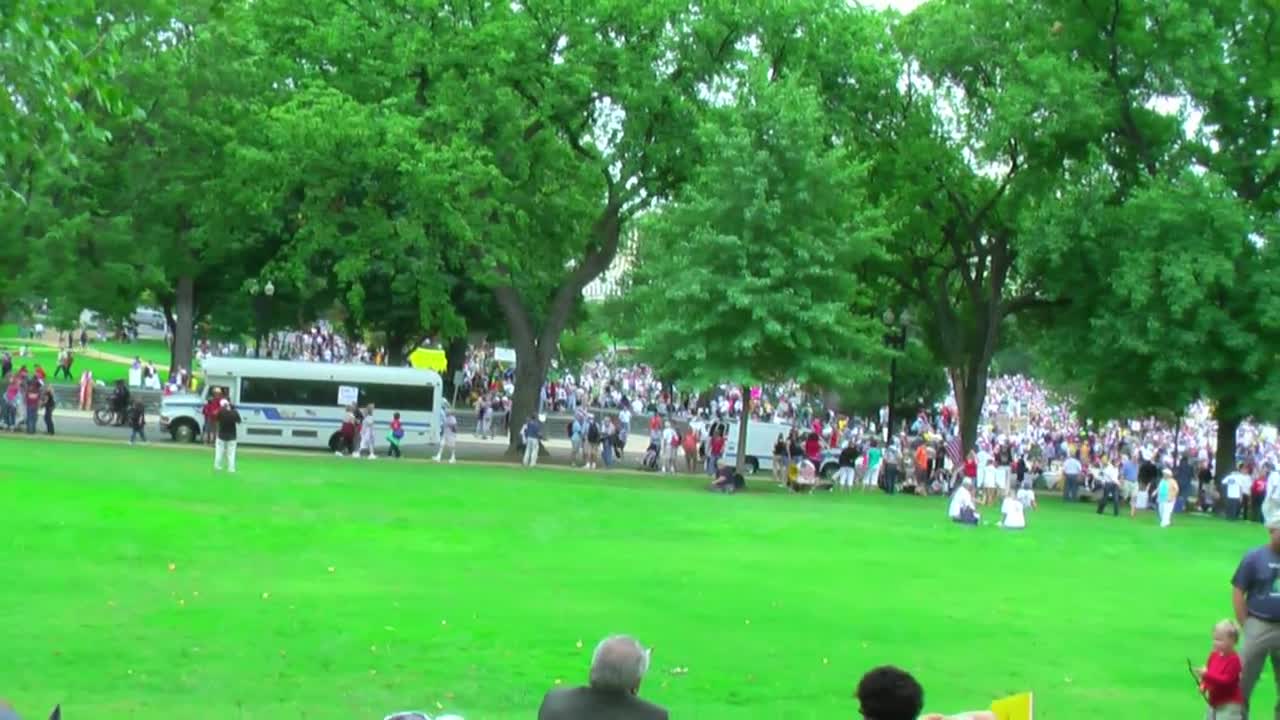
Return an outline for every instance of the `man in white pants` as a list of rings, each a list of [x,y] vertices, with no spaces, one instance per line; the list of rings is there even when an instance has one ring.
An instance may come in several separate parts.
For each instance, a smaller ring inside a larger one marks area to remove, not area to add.
[[[662,459],[661,468],[662,474],[674,474],[676,470],[675,466],[676,454],[678,447],[678,435],[671,422],[667,421],[660,438],[660,450]]]
[[[456,450],[458,423],[457,418],[450,410],[446,415],[443,422],[440,443],[440,447],[437,454],[434,458],[435,462],[441,462],[446,451],[450,455],[448,462],[451,464],[456,463]]]
[[[236,473],[236,465],[237,426],[242,421],[238,412],[225,397],[221,402],[219,411],[217,415],[217,437],[215,443],[215,452],[214,467],[215,471],[222,471],[224,464],[229,473]]]
[[[536,415],[531,415],[522,430],[522,436],[525,444],[523,463],[526,467],[536,467],[542,434],[542,425],[540,417]]]

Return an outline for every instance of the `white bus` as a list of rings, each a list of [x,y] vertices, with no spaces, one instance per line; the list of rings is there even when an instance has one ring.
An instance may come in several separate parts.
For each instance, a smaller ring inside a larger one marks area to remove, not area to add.
[[[762,469],[771,470],[773,465],[773,449],[780,434],[785,441],[793,427],[791,424],[766,422],[752,420],[747,425],[747,447],[745,459],[746,469],[738,472],[754,473]],[[739,434],[739,421],[729,423],[725,438],[724,454],[722,460],[723,465],[732,466],[736,465]]]
[[[200,394],[178,394],[164,397],[159,418],[161,430],[170,433],[175,441],[198,441],[203,423],[203,406],[215,387],[234,403],[242,417],[238,440],[246,444],[337,449],[346,405],[353,402],[362,407],[374,404],[379,446],[394,412],[399,412],[405,433],[402,444],[411,447],[438,444],[444,408],[441,378],[436,372],[411,368],[395,368],[354,364],[339,364],[234,358],[208,358],[203,362],[204,386]]]

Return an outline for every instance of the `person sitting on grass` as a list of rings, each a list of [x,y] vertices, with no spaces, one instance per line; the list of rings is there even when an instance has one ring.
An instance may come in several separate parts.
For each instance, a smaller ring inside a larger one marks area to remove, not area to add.
[[[718,466],[715,478],[711,484],[710,490],[731,493],[745,489],[745,481],[742,475],[736,472],[734,468],[727,466]]]
[[[1243,712],[1244,699],[1240,684],[1242,662],[1235,650],[1239,637],[1239,630],[1232,621],[1223,619],[1214,626],[1212,637],[1212,648],[1205,665],[1195,670],[1209,705],[1211,720],[1239,720],[1244,717]]]
[[[1002,529],[1021,530],[1026,528],[1024,505],[1015,492],[1007,490],[1001,508],[1002,518],[999,525]]]
[[[538,711],[537,720],[597,720],[604,718],[619,720],[667,720],[668,712],[661,707],[638,698],[638,690],[649,666],[650,652],[629,636],[611,636],[603,640],[597,647],[593,655],[588,687],[553,690],[546,695]]]
[[[948,511],[949,517],[956,522],[969,525],[978,525],[980,521],[980,515],[976,509],[973,496],[974,481],[966,476],[952,495]]]
[[[814,463],[805,457],[800,463],[796,478],[788,484],[789,489],[793,492],[807,491],[812,492],[819,489],[829,490],[832,486],[831,482],[819,477]]]

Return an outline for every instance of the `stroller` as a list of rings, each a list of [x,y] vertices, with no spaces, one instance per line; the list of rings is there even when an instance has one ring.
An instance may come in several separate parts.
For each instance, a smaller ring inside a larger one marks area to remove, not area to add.
[[[641,469],[651,471],[657,471],[659,466],[659,450],[656,442],[651,441],[642,458],[641,465]]]

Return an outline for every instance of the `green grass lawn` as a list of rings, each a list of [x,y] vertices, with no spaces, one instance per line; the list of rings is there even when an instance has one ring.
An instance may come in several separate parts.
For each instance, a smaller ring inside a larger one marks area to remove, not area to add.
[[[25,365],[32,370],[36,364],[41,365],[46,372],[49,379],[56,384],[78,384],[81,374],[87,369],[92,370],[96,381],[103,381],[110,384],[116,380],[128,380],[129,365],[85,356],[76,351],[72,366],[72,380],[53,377],[54,370],[57,366],[58,350],[48,346],[30,345],[31,357],[18,357],[16,351],[19,345],[0,339],[0,348],[8,349],[13,355],[13,361],[15,369]]]
[[[155,339],[141,339],[135,342],[125,342],[112,341],[92,342],[89,347],[100,352],[114,354],[130,359],[138,356],[144,361],[150,361],[166,368],[170,361],[170,350],[165,340]]]
[[[943,500],[880,496],[789,496],[763,486],[733,497],[705,493],[699,480],[483,466],[443,466],[242,451],[240,475],[213,475],[208,451],[161,445],[142,447],[3,438],[0,442],[0,578],[0,691],[31,716],[61,701],[71,717],[376,719],[393,710],[446,708],[473,720],[528,719],[551,684],[584,680],[593,644],[607,632],[631,632],[656,648],[643,695],[672,709],[673,717],[706,720],[855,718],[852,688],[866,669],[890,661],[911,669],[925,686],[930,710],[973,710],[1010,691],[1035,690],[1040,719],[1196,717],[1204,712],[1183,660],[1203,661],[1213,622],[1229,614],[1229,578],[1242,552],[1265,538],[1258,526],[1180,517],[1172,529],[1159,530],[1151,514],[1134,522],[1047,500],[1023,534],[946,523]],[[1265,709],[1275,698],[1266,679],[1254,701]]]

